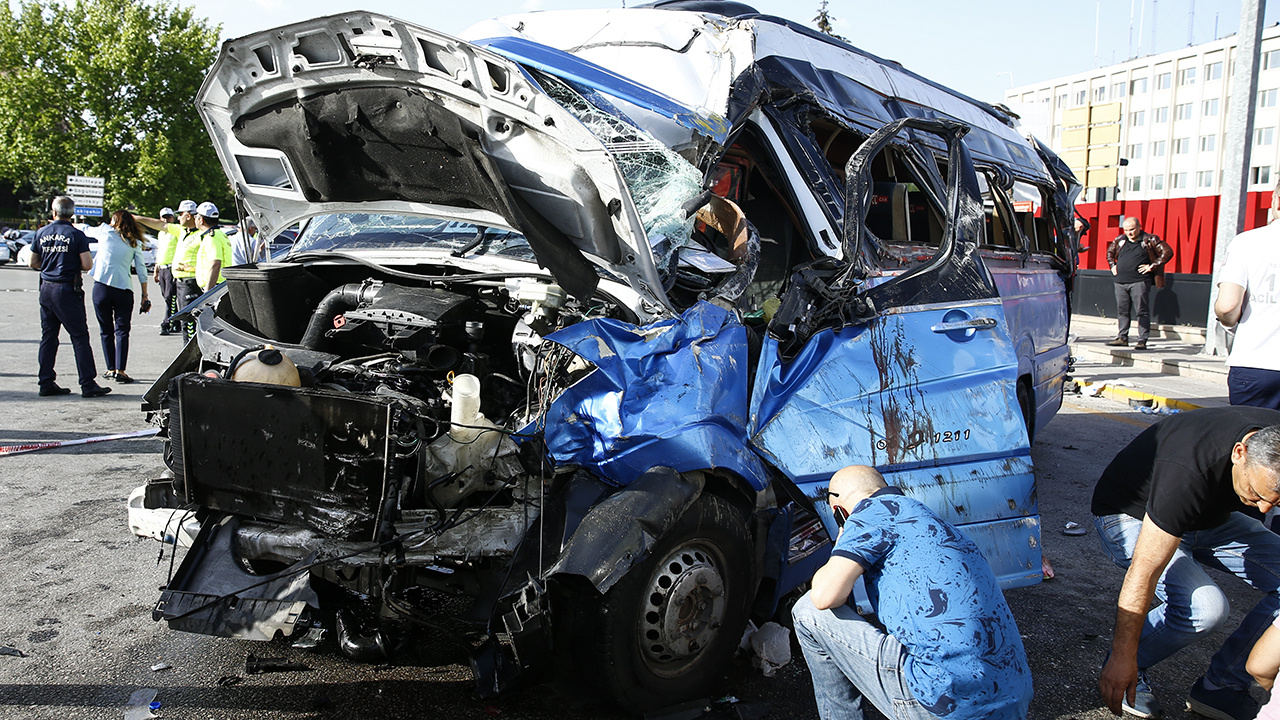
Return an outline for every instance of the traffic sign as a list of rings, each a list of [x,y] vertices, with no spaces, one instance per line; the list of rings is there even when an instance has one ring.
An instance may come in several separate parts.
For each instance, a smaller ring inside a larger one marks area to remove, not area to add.
[[[105,181],[103,177],[90,176],[66,175],[67,193],[76,203],[76,215],[99,217],[103,215],[102,208],[105,192]]]

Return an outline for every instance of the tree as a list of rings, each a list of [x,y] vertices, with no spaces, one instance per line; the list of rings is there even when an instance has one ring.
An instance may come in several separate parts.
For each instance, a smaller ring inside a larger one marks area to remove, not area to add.
[[[0,179],[38,189],[64,186],[66,174],[98,175],[105,178],[105,211],[131,206],[149,215],[182,199],[211,200],[223,207],[230,204],[230,191],[193,100],[215,55],[220,29],[195,16],[191,8],[144,0],[77,0],[67,6],[52,0],[22,0],[16,11],[0,12]]]
[[[820,0],[818,14],[815,16],[814,21],[818,30],[823,33],[838,40],[847,41],[844,37],[835,33],[832,22],[837,19],[830,15],[828,8],[828,0]]]

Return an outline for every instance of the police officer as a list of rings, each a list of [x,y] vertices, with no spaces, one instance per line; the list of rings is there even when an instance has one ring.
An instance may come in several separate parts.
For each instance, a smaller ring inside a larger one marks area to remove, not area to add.
[[[142,225],[156,231],[159,244],[156,257],[155,279],[162,289],[166,303],[166,315],[161,325],[161,336],[179,332],[170,321],[171,316],[200,294],[194,279],[194,270],[180,270],[178,265],[182,258],[189,258],[190,264],[194,266],[196,248],[192,242],[196,233],[194,215],[197,205],[193,200],[184,200],[179,204],[176,220],[171,209],[163,207],[160,218],[149,218],[135,215],[135,220]],[[188,338],[193,334],[194,326],[189,326]],[[167,276],[168,287],[164,284]]]
[[[218,227],[219,210],[212,202],[203,202],[197,208],[195,220],[198,234],[198,244],[195,275],[201,291],[206,292],[226,280],[221,273],[222,268],[230,266],[232,257],[230,240]]]
[[[82,396],[86,398],[99,397],[110,393],[112,389],[97,385],[95,363],[90,344],[81,274],[91,268],[93,260],[89,248],[89,239],[69,222],[75,213],[75,202],[67,196],[58,196],[51,203],[53,222],[37,231],[33,239],[30,267],[40,270],[40,291],[39,296],[42,333],[38,351],[39,373],[39,396],[56,396],[70,394],[71,390],[57,385],[54,366],[59,343],[60,328],[65,327],[72,343]]]

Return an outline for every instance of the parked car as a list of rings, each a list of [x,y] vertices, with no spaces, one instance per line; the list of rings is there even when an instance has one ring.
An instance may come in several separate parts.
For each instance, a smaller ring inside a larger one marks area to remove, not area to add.
[[[181,631],[263,640],[329,628],[351,658],[379,659],[416,633],[461,635],[478,641],[471,661],[482,696],[552,672],[638,711],[702,695],[735,650],[748,617],[766,618],[826,560],[837,529],[823,494],[833,470],[867,463],[958,526],[981,547],[1005,588],[1041,580],[1040,529],[1029,437],[1057,411],[1065,362],[1070,212],[1079,185],[1048,149],[1019,135],[1014,118],[816,32],[733,3],[676,2],[640,9],[532,13],[493,21],[467,31],[470,42],[376,14],[354,11],[226,41],[197,99],[225,171],[264,233],[304,223],[283,260],[226,270],[227,283],[187,307],[198,334],[146,395],[146,407],[161,426],[169,472],[140,489],[130,519],[135,533],[192,545],[155,606],[154,617]]]

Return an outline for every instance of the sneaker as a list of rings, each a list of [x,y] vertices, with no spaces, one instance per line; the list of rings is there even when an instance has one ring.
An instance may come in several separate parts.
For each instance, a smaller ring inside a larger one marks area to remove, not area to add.
[[[104,396],[111,393],[112,389],[108,387],[96,386],[85,388],[83,388],[81,394],[83,398],[94,398]]]
[[[69,395],[72,391],[68,388],[61,387],[54,384],[55,385],[41,386],[39,390],[39,396],[44,397]]]
[[[1147,347],[1147,341],[1139,341],[1134,344],[1134,349],[1141,350],[1145,350]]]
[[[1126,713],[1141,718],[1159,718],[1163,716],[1163,709],[1159,701],[1152,691],[1144,670],[1139,669],[1138,674],[1134,700],[1131,706],[1126,695],[1122,700],[1122,710]]]
[[[1128,346],[1128,341],[1124,338],[1117,338],[1104,344],[1108,346],[1119,347],[1124,347]]]
[[[1259,705],[1250,695],[1247,689],[1220,688],[1215,690],[1206,690],[1203,676],[1193,686],[1187,695],[1187,709],[1200,715],[1217,720],[1250,720],[1256,716],[1259,710]]]

